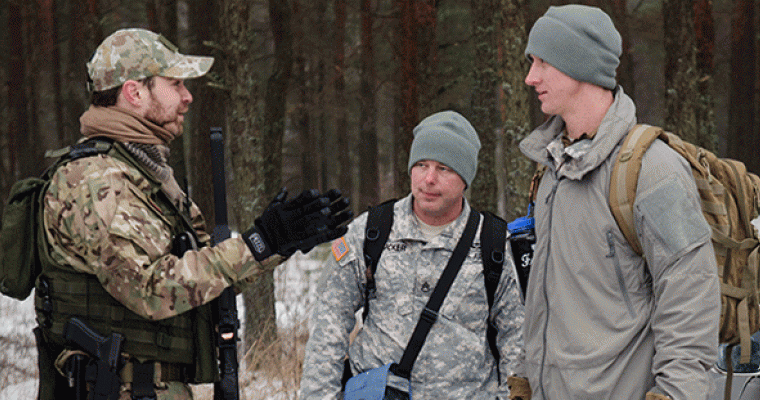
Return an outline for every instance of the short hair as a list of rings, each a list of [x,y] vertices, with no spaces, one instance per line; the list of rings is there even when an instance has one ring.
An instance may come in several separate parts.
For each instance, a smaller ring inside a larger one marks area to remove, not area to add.
[[[91,104],[95,106],[107,107],[115,105],[123,85],[117,87],[100,91],[94,91],[91,95]],[[139,82],[145,85],[151,91],[155,85],[154,76],[140,79]]]

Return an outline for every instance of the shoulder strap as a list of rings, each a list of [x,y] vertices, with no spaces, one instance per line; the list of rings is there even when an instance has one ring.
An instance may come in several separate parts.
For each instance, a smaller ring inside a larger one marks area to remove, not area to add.
[[[395,199],[386,201],[375,207],[371,207],[368,211],[368,216],[363,247],[363,252],[365,260],[367,281],[365,286],[364,307],[362,319],[366,319],[369,311],[369,299],[375,296],[376,289],[374,276],[377,269],[377,265],[381,254],[388,239],[393,222]]]
[[[504,251],[506,243],[506,238],[507,222],[490,212],[487,211],[483,213],[484,220],[480,238],[484,272],[484,278],[488,304],[489,314],[489,320],[487,328],[487,340],[493,356],[496,362],[499,381],[501,381],[500,373],[498,367],[500,360],[500,355],[496,341],[497,330],[493,323],[490,322],[490,312],[494,302],[495,292],[502,275],[504,259]]]
[[[54,164],[44,172],[43,177],[52,177],[52,173],[62,164],[79,159],[106,153],[110,151],[113,145],[113,140],[108,138],[100,137],[95,137],[85,141],[59,149],[46,151],[45,157],[50,158],[57,158]]]
[[[391,367],[394,374],[409,379],[413,365],[419,353],[432,326],[437,319],[439,310],[471,247],[480,218],[480,214],[476,210],[471,209],[467,224],[459,241],[453,252],[451,257],[425,307],[415,328],[399,363]]]
[[[637,254],[642,256],[643,252],[635,230],[633,212],[633,207],[643,156],[654,141],[666,133],[660,128],[647,125],[635,125],[624,139],[621,149],[613,166],[610,181],[610,195],[609,202],[611,211],[620,229],[630,245]]]
[[[500,279],[502,271],[504,259],[504,250],[506,242],[506,238],[507,222],[489,211],[482,212],[484,219],[483,227],[481,231],[481,244],[484,269],[484,277],[488,300],[489,309],[493,306],[495,291]]]
[[[533,204],[535,202],[538,190],[539,184],[547,168],[546,165],[538,163],[535,171],[533,176],[531,180],[531,184],[529,190],[529,204]]]

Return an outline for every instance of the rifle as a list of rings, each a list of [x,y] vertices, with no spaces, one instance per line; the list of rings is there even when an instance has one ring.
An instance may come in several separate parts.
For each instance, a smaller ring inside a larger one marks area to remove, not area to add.
[[[227,287],[216,300],[217,340],[220,375],[220,381],[214,384],[214,400],[239,400],[237,347],[239,322],[236,301],[236,295],[232,287]],[[223,137],[221,128],[213,127],[211,133],[212,170],[213,175],[215,215],[215,225],[212,235],[212,239],[215,244],[229,238],[231,234],[228,224],[227,213]]]
[[[121,350],[124,340],[124,336],[118,333],[113,333],[106,338],[74,316],[64,327],[63,337],[67,342],[75,344],[87,353],[94,361],[85,364],[84,358],[80,355],[71,356],[68,366],[69,383],[75,385],[77,400],[84,399],[85,388],[83,379],[90,383],[91,399],[96,400],[115,400],[119,398],[121,381],[119,373],[125,361],[121,355]]]

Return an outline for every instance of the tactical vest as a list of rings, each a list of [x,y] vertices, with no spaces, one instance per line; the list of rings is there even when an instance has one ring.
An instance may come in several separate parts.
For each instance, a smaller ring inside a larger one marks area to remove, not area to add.
[[[46,342],[57,348],[64,345],[62,336],[64,325],[75,315],[106,337],[114,331],[123,334],[126,340],[122,351],[142,362],[147,360],[188,365],[188,382],[195,383],[212,382],[218,378],[214,342],[212,312],[208,303],[177,316],[160,320],[150,320],[140,316],[125,307],[105,290],[95,275],[75,271],[71,266],[57,264],[50,255],[46,235],[41,228],[40,249],[42,272],[35,285],[35,304],[36,314]],[[194,232],[188,216],[182,214],[161,188],[161,184],[119,143],[113,143],[105,154],[123,162],[136,169],[151,182],[150,191],[145,193],[161,210],[172,226],[173,236],[183,232]]]

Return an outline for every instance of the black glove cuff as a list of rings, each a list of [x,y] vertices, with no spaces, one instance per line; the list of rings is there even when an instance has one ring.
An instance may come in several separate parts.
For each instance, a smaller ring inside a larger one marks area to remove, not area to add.
[[[255,226],[243,234],[243,239],[253,254],[255,259],[260,262],[266,259],[272,255],[274,251],[268,243],[263,232],[257,227]]]

